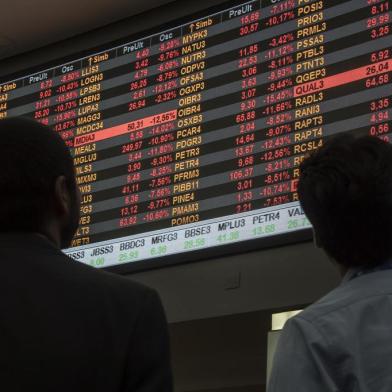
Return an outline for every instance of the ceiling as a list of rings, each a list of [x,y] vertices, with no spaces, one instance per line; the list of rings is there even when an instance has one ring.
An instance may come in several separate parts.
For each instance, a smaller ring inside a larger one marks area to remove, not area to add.
[[[2,0],[2,14],[0,26],[0,60],[9,57],[25,52],[83,33],[160,6],[173,1],[173,0],[70,0],[63,1],[54,0]]]

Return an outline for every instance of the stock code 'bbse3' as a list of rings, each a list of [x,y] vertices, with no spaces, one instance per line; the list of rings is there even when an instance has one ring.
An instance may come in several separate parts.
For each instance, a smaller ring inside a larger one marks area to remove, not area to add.
[[[364,0],[315,0],[257,1],[226,5],[177,23],[152,34],[142,34],[123,44],[34,73],[25,72],[23,77],[3,80],[0,85],[0,118],[23,115],[52,126],[63,138],[71,150],[82,195],[80,226],[70,249],[63,250],[77,260],[98,267],[150,262],[158,257],[181,254],[184,260],[195,251],[224,248],[229,244],[255,239],[261,241],[297,233],[311,227],[299,205],[296,191],[300,164],[306,154],[322,145],[326,138],[338,132],[360,132],[390,140],[392,46],[390,1]]]

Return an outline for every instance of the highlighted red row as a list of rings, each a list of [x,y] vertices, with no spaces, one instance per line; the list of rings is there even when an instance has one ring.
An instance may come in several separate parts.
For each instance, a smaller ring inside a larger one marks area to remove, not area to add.
[[[354,82],[363,79],[375,76],[392,70],[392,59],[385,61],[383,61],[334,75],[299,85],[294,87],[294,97],[298,97],[323,90]]]
[[[76,137],[74,143],[74,147],[78,147],[83,145],[100,141],[132,132],[157,125],[163,124],[177,119],[177,110],[173,110],[171,111],[147,117],[128,123],[109,128],[93,133],[86,135]]]
[[[301,84],[294,87],[294,97],[298,97],[323,90],[346,84],[388,72],[392,69],[392,59],[390,59],[341,73],[310,82]],[[168,112],[163,113],[144,118],[86,135],[75,137],[74,147],[78,147],[87,144],[96,142],[146,128],[166,123],[177,119],[177,110],[173,110]]]

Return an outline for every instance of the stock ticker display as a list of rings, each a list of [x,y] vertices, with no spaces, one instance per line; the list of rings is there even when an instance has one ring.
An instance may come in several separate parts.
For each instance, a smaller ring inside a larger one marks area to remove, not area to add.
[[[0,118],[24,115],[51,126],[60,134],[71,150],[82,198],[80,226],[70,249],[64,251],[77,260],[99,268],[214,247],[240,241],[273,236],[311,227],[299,205],[296,190],[300,164],[306,154],[322,145],[325,138],[339,132],[361,132],[389,140],[391,131],[391,72],[392,66],[391,1],[365,0],[284,0],[256,0],[222,9],[149,36],[141,35],[131,42],[30,75],[0,84]]]

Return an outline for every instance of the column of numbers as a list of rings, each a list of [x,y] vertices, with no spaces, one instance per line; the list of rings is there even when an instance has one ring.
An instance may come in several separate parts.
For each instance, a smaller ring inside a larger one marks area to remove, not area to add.
[[[236,204],[234,208],[236,213],[246,212],[252,210],[252,205],[254,197],[254,178],[255,153],[257,106],[257,98],[258,90],[257,86],[261,47],[261,43],[257,42],[251,45],[243,47],[238,50],[238,59],[237,64],[241,82],[241,90],[239,94],[240,103],[238,112],[235,117],[235,121],[238,126],[238,135],[235,139],[235,156],[237,168],[230,173],[230,181],[234,181],[236,189],[235,200]],[[241,18],[241,26],[238,35],[243,36],[257,32],[260,28],[261,11],[257,10]]]
[[[370,116],[369,118],[370,122],[369,134],[380,138],[386,141],[391,141],[390,134],[391,128],[390,115],[389,113],[391,105],[391,93],[370,102],[369,106]],[[372,41],[378,40],[390,35],[390,17],[389,13],[391,1],[368,0],[369,16],[366,22],[366,26],[369,32],[370,37]],[[370,64],[367,69],[367,73],[369,77],[365,80],[365,88],[375,88],[387,84],[391,82],[391,71],[390,67],[391,51],[390,47],[382,50],[371,53],[369,60]]]

